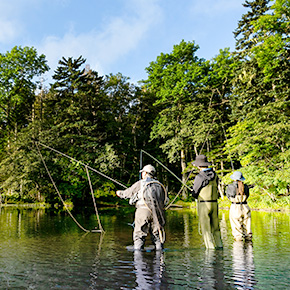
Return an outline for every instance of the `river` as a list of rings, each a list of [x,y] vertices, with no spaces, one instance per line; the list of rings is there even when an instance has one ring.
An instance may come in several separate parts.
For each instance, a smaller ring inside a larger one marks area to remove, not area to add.
[[[234,242],[231,233],[228,210],[220,210],[219,216],[224,247],[222,250],[205,250],[198,228],[198,218],[195,209],[170,210],[166,211],[166,240],[164,252],[147,251],[143,252],[128,251],[125,247],[132,244],[132,223],[134,216],[134,210],[130,208],[118,209],[99,209],[100,217],[105,233],[84,233],[67,214],[57,214],[44,209],[17,209],[2,207],[0,214],[1,233],[0,238],[0,289],[7,289],[288,289],[290,284],[290,222],[289,213],[252,211],[253,243]],[[84,210],[84,214],[75,214],[76,219],[85,227],[92,229],[98,226],[97,217]],[[149,238],[146,245],[150,245]]]

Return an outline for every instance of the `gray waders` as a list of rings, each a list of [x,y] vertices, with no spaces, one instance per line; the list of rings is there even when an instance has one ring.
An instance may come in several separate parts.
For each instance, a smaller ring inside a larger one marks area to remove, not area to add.
[[[244,195],[236,195],[233,199],[231,196],[230,200],[232,203],[230,209],[230,213],[229,213],[232,232],[234,239],[238,241],[243,239],[250,240],[252,239],[251,222],[251,212],[246,200],[247,196],[243,194]]]
[[[201,229],[202,234],[206,248],[210,249],[221,248],[223,247],[219,223],[218,214],[218,205],[217,201],[218,197],[218,192],[216,176],[214,180],[210,181],[208,185],[202,188],[199,194],[197,204],[198,202],[198,211],[199,221]]]
[[[136,204],[137,208],[135,214],[135,225],[133,234],[134,248],[135,250],[139,250],[144,248],[145,240],[149,232],[150,233],[152,242],[155,246],[155,250],[162,250],[165,239],[164,225],[165,225],[164,205],[166,200],[166,191],[163,185],[157,181],[153,180],[147,180],[141,183],[141,197]]]
[[[149,232],[151,234],[151,238],[156,250],[161,250],[163,245],[163,241],[161,241],[160,236],[160,228],[159,224],[154,223],[153,220],[153,215],[148,208],[144,208],[140,207],[142,208],[137,208],[135,214],[135,225],[133,234],[134,248],[136,250],[140,250],[144,248],[145,240]]]

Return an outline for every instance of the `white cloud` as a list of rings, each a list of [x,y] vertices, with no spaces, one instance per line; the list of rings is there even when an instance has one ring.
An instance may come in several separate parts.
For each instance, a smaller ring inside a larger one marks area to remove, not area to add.
[[[158,21],[162,18],[162,14],[155,0],[141,0],[137,1],[130,0],[126,2],[128,6],[123,15],[106,20],[109,22],[103,24],[103,31],[99,31],[95,29],[79,34],[75,34],[72,30],[68,32],[62,37],[52,36],[46,37],[38,48],[39,53],[45,54],[51,69],[55,70],[58,61],[63,57],[72,57],[76,58],[81,55],[87,59],[87,63],[90,64],[91,68],[97,71],[102,75],[110,72],[110,66],[133,50],[137,48],[141,40],[145,38],[150,28]]]

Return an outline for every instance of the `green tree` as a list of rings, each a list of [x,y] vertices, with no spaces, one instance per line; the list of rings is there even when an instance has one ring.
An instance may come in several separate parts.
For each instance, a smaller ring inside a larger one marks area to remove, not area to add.
[[[232,155],[237,157],[241,162],[242,166],[248,168],[247,172],[250,176],[250,180],[256,185],[255,192],[269,194],[273,201],[280,195],[286,195],[290,174],[290,131],[289,118],[290,116],[289,103],[281,102],[273,102],[259,108],[248,114],[246,118],[230,128],[230,137],[227,146]]]
[[[271,85],[264,82],[264,75],[255,57],[252,52],[253,47],[256,47],[258,42],[258,34],[255,28],[254,22],[269,11],[269,0],[255,0],[251,1],[245,1],[244,7],[250,10],[243,15],[238,24],[238,28],[233,32],[236,40],[236,50],[234,54],[238,64],[233,82],[233,88],[231,100],[232,113],[232,120],[235,121],[245,118],[246,114],[266,103],[271,102],[272,98],[268,93],[272,90]]]
[[[127,184],[133,183],[138,175],[140,150],[145,148],[149,151],[149,138],[152,122],[157,114],[156,109],[153,105],[155,100],[153,94],[151,94],[144,89],[130,82],[129,78],[124,76],[120,73],[115,75],[111,74],[105,77],[104,89],[110,103],[110,110],[111,114],[108,118],[108,128],[107,133],[110,144],[113,144],[120,158],[122,166],[119,170],[117,177],[122,180]],[[152,143],[150,148],[154,147]]]
[[[231,170],[232,166],[232,162],[230,154],[222,149],[226,138],[225,133],[228,127],[234,124],[231,119],[232,110],[230,105],[231,103],[233,87],[233,80],[235,76],[236,70],[239,66],[239,62],[227,48],[219,51],[219,54],[209,61],[209,68],[206,80],[203,85],[199,90],[200,99],[203,99],[205,103],[204,109],[200,115],[199,120],[194,124],[191,139],[192,141],[198,149],[198,154],[204,153],[212,160],[215,166],[215,170],[222,176],[225,171]]]
[[[85,58],[79,57],[78,59],[68,58],[63,58],[59,63],[59,65],[53,77],[56,82],[52,84],[44,103],[44,120],[42,123],[42,129],[40,133],[40,140],[44,143],[62,152],[98,169],[104,173],[114,169],[119,164],[114,149],[108,142],[108,121],[111,114],[109,100],[104,92],[104,83],[103,78],[98,76],[97,72],[82,67],[85,62]],[[85,200],[89,193],[89,185],[84,167],[67,159],[58,157],[54,167],[52,173],[64,196],[73,200]],[[100,175],[93,174],[92,181],[94,188],[101,187],[107,180],[102,179]],[[47,160],[52,157],[47,156]]]
[[[232,119],[235,124],[229,130],[228,149],[237,160],[240,160],[242,165],[251,177],[252,182],[256,184],[255,191],[261,193],[267,194],[275,201],[279,195],[287,193],[287,178],[289,181],[289,127],[288,123],[289,117],[289,46],[289,22],[289,2],[277,0],[267,13],[257,13],[255,18],[252,11],[252,18],[247,20],[251,23],[253,35],[249,35],[245,41],[252,43],[248,50],[238,56],[243,56],[234,81],[233,95],[231,99]]]
[[[2,149],[5,149],[6,142],[10,142],[13,135],[16,139],[19,130],[27,125],[31,118],[32,108],[35,98],[35,92],[38,82],[36,78],[44,73],[49,69],[46,63],[45,56],[43,55],[38,55],[35,48],[15,46],[11,51],[4,54],[0,54],[0,126],[1,130],[0,137],[2,145]]]
[[[269,9],[268,5],[271,0],[256,0],[250,1],[246,0],[243,6],[249,9],[249,11],[242,15],[242,19],[238,23],[238,28],[234,31],[234,35],[236,40],[236,48],[238,52],[242,55],[254,46],[257,42],[257,36],[254,25],[254,21],[260,18],[260,16],[265,14]]]
[[[231,112],[229,105],[232,87],[232,82],[237,65],[236,61],[228,49],[222,50],[215,58],[210,61],[206,61],[198,58],[194,55],[198,47],[192,42],[187,43],[183,41],[178,45],[174,46],[172,54],[162,54],[157,58],[156,62],[152,62],[147,69],[149,75],[146,85],[149,90],[156,94],[156,100],[155,105],[159,108],[159,113],[154,123],[151,134],[151,139],[161,139],[160,146],[167,155],[172,163],[181,159],[181,171],[184,172],[183,179],[185,182],[186,178],[185,169],[189,161],[195,159],[195,155],[200,154],[203,150],[207,150],[206,154],[217,161],[222,162],[224,153],[220,148],[224,141],[223,125],[227,126]]]
[[[5,202],[44,202],[46,196],[49,196],[52,192],[52,186],[47,182],[47,176],[37,152],[34,147],[32,140],[34,140],[38,130],[38,124],[34,123],[33,126],[29,125],[18,133],[17,139],[10,143],[10,147],[5,150],[6,154],[1,158],[0,169],[0,189]]]
[[[11,51],[0,55],[0,145],[1,156],[0,163],[0,175],[1,191],[13,198],[18,200],[25,197],[31,200],[41,200],[37,190],[33,193],[33,189],[37,188],[37,184],[32,185],[32,175],[36,172],[32,173],[35,163],[30,163],[29,153],[31,149],[31,137],[26,137],[31,133],[25,128],[29,127],[33,113],[33,105],[35,98],[35,92],[38,82],[36,78],[48,70],[44,54],[39,56],[34,48],[24,47],[24,48],[15,46]],[[27,134],[22,134],[21,130],[25,130]]]
[[[284,100],[289,99],[290,67],[289,69],[290,49],[290,1],[284,0],[276,0],[271,7],[271,13],[263,15],[253,22],[254,30],[257,35],[258,44],[253,47],[251,52],[254,54],[258,64],[264,75],[264,81],[272,84],[275,99]]]
[[[193,146],[191,140],[194,126],[198,121],[204,110],[208,105],[207,100],[200,98],[199,91],[206,81],[209,68],[208,63],[204,60],[198,58],[195,54],[199,47],[193,42],[189,42],[181,41],[180,45],[175,45],[172,52],[168,54],[163,53],[153,62],[146,69],[148,73],[148,78],[145,83],[146,89],[156,95],[156,99],[155,106],[157,106],[159,113],[154,123],[151,134],[151,140],[160,139],[160,146],[167,155],[170,162],[180,161],[181,172],[183,172],[183,182],[187,177],[185,172],[187,156],[194,146],[195,151],[197,151],[195,144]],[[183,197],[187,198],[184,192]]]

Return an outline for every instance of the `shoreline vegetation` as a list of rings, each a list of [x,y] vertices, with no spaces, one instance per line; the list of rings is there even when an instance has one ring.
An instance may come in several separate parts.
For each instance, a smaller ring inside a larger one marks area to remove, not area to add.
[[[249,198],[248,203],[252,211],[278,212],[290,212],[290,204],[289,197],[284,197],[286,198],[282,198],[282,202],[278,201],[276,202],[272,202],[268,199],[265,203],[265,199],[258,200],[254,198]],[[6,207],[28,209],[41,209],[39,208],[48,209],[53,207],[50,204],[44,203],[1,203],[0,207]],[[179,200],[170,206],[171,210],[181,209],[188,208],[186,209],[196,208],[196,201],[185,201]],[[219,209],[224,210],[229,210],[231,204],[229,200],[225,197],[219,199],[218,204],[219,202]],[[112,208],[127,207],[131,207],[133,206],[111,203],[106,203],[102,202],[97,205],[98,208],[105,208],[109,207]],[[74,206],[70,202],[68,209],[72,210]],[[58,209],[64,208],[58,204]],[[285,205],[285,203],[288,198],[288,205]]]
[[[286,206],[280,206],[274,205],[268,204],[270,205],[265,206],[264,202],[260,203],[256,201],[248,201],[249,206],[253,211],[257,211],[276,212],[290,212],[290,205]],[[172,208],[196,208],[196,202],[187,202],[179,201],[172,205]],[[231,203],[226,198],[219,200],[219,209],[224,210],[229,210],[230,208]]]

